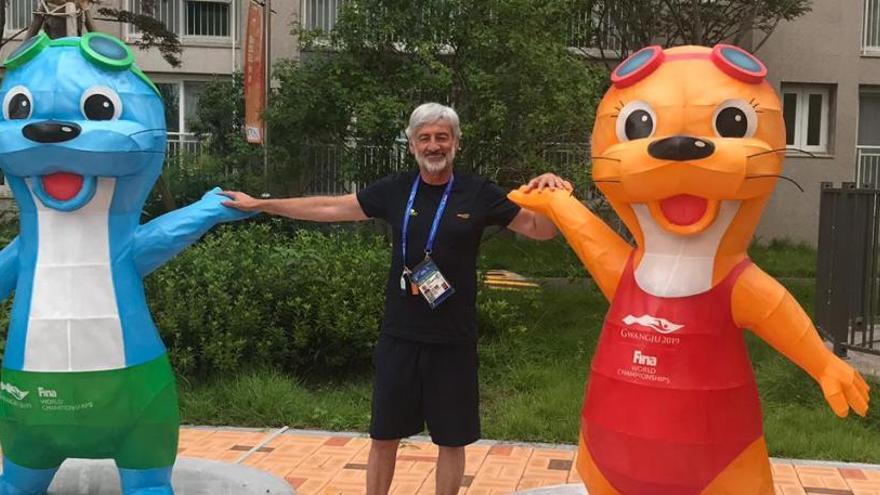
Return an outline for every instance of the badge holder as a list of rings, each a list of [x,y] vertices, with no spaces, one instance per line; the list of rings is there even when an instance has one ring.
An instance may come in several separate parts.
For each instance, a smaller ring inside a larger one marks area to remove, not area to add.
[[[423,296],[433,310],[455,292],[454,288],[448,282],[430,256],[426,255],[425,259],[411,271],[410,278],[413,284]]]

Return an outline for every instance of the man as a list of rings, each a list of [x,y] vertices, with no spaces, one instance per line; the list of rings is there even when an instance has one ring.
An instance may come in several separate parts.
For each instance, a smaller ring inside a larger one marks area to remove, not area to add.
[[[504,191],[491,181],[476,175],[453,173],[453,163],[460,137],[459,118],[453,109],[436,103],[426,103],[413,110],[406,132],[410,151],[420,166],[418,171],[390,175],[353,194],[335,197],[314,197],[260,200],[239,192],[225,192],[232,199],[224,204],[247,211],[259,211],[297,219],[326,222],[350,221],[380,218],[390,223],[393,229],[393,254],[386,292],[386,310],[374,357],[375,375],[370,433],[372,440],[367,469],[367,495],[387,495],[393,476],[399,439],[420,433],[426,425],[439,450],[436,478],[436,494],[458,494],[465,466],[464,447],[480,438],[476,337],[476,262],[482,231],[488,225],[500,225],[534,239],[551,239],[557,234],[554,224],[546,217],[518,207],[507,199]],[[530,181],[528,188],[572,188],[569,183],[552,174],[545,174]]]

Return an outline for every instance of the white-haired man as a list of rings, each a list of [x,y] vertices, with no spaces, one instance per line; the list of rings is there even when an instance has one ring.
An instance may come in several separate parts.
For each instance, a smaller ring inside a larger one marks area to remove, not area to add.
[[[436,494],[458,494],[465,467],[464,447],[480,438],[476,315],[476,261],[483,228],[499,224],[533,239],[551,239],[557,232],[551,220],[517,206],[507,199],[505,191],[487,179],[471,174],[452,173],[460,136],[459,118],[452,108],[435,103],[426,103],[413,110],[406,132],[410,151],[420,166],[417,171],[393,174],[372,184],[354,194],[334,197],[313,197],[261,200],[239,192],[225,192],[232,199],[224,204],[248,211],[260,211],[297,219],[325,222],[354,221],[380,217],[393,227],[392,261],[387,285],[385,314],[374,357],[375,373],[370,431],[372,440],[367,469],[367,494],[386,495],[392,482],[399,440],[423,431],[425,424],[439,450],[436,474]],[[544,174],[529,181],[529,188],[571,188],[571,184],[552,174]]]

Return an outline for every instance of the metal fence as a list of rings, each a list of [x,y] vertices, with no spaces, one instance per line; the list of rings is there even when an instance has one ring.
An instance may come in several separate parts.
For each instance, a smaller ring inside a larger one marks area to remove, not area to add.
[[[571,16],[569,22],[569,30],[568,45],[575,48],[586,49],[596,49],[600,47],[612,53],[621,50],[620,39],[608,16],[604,16],[595,10],[578,12]]]
[[[202,153],[202,143],[195,134],[189,133],[181,133],[169,132],[167,135],[166,154],[170,157],[179,156],[183,154],[198,155]]]
[[[828,182],[821,184],[820,216],[816,288],[815,321],[818,329],[833,342],[835,353],[841,356],[852,350],[880,355],[880,248],[880,190],[876,187],[859,187],[853,183],[843,183],[839,188]]]
[[[351,193],[370,182],[389,173],[409,169],[415,165],[405,140],[384,146],[355,143],[343,144],[311,144],[301,148],[298,160],[301,169],[311,172],[311,179],[306,189],[306,194],[334,195]],[[546,143],[537,158],[546,166],[568,176],[587,176],[589,172],[590,153],[588,144],[574,143]],[[489,147],[475,149],[469,154],[462,154],[456,161],[456,168],[469,170],[498,179],[522,180],[522,177],[510,178],[504,175],[506,168],[501,158],[495,156],[495,150]],[[200,155],[205,151],[203,145],[193,133],[168,133],[167,150],[168,164],[188,161],[187,166],[198,167],[198,160],[186,160],[186,158]],[[585,194],[588,199],[593,197],[593,191],[586,189]]]

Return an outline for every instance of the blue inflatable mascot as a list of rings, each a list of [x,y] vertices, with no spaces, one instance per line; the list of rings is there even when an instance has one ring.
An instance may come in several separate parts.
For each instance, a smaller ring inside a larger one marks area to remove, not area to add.
[[[117,38],[91,32],[81,38],[49,39],[44,33],[25,41],[5,62],[7,72],[0,88],[3,118],[0,122],[0,165],[20,209],[20,235],[0,252],[0,296],[15,295],[0,381],[0,441],[4,455],[0,495],[45,494],[60,464],[67,458],[114,459],[119,469],[123,494],[172,495],[171,472],[176,457],[179,421],[175,380],[166,353],[146,304],[142,278],[155,270],[218,223],[245,218],[241,212],[220,205],[224,198],[212,190],[196,203],[140,226],[139,217],[147,196],[161,172],[166,142],[166,128],[162,101],[155,86],[134,63],[132,51]]]

